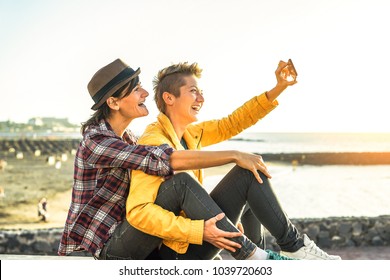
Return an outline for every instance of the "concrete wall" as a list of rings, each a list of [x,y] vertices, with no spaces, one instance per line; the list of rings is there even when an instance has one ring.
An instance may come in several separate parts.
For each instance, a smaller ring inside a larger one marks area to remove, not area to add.
[[[335,248],[357,246],[390,246],[390,216],[381,216],[377,217],[346,217],[315,219],[292,219],[292,221],[302,233],[307,233],[309,237],[315,241],[320,248]],[[48,255],[56,255],[59,242],[61,237],[62,228],[54,228],[52,229],[30,230],[6,230],[0,231],[0,254]],[[275,243],[275,239],[267,233],[267,248],[278,251],[279,247]],[[89,255],[84,253],[80,255]]]

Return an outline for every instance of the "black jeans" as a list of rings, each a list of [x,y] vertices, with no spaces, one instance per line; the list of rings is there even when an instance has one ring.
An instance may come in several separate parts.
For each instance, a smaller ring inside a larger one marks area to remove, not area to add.
[[[266,248],[266,244],[264,228],[263,226],[254,214],[250,207],[248,203],[245,206],[241,216],[241,222],[243,226],[245,234],[250,240],[256,244],[258,248],[264,249]]]
[[[197,220],[207,220],[222,212],[226,213],[226,217],[216,223],[219,228],[226,231],[239,231],[234,225],[239,221],[246,203],[258,221],[256,227],[260,230],[260,222],[275,237],[282,250],[294,252],[304,245],[297,230],[292,224],[281,207],[270,185],[269,181],[263,174],[259,173],[264,183],[260,185],[251,172],[236,166],[222,180],[209,195],[203,187],[189,175],[185,173],[180,173],[161,184],[155,203],[165,209],[174,212],[177,216],[182,209],[189,218]],[[100,259],[147,259],[161,244],[162,239],[141,232],[131,226],[128,222],[124,221],[118,226],[100,254]],[[159,254],[162,259],[213,259],[221,250],[206,242],[201,245],[190,244],[186,254],[178,254],[164,245],[160,247]],[[246,235],[232,239],[243,246],[231,255],[236,259],[246,259],[256,247],[255,243],[250,240]]]

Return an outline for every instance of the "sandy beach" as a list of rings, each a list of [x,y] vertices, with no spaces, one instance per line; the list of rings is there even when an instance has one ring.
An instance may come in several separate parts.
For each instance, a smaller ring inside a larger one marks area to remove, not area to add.
[[[73,158],[69,156],[67,160],[61,162],[61,167],[59,168],[54,165],[49,165],[44,156],[38,157],[31,156],[23,159],[12,158],[7,160],[7,164],[5,170],[0,171],[0,185],[4,190],[4,197],[0,197],[0,229],[28,229],[43,228],[62,227],[64,224],[71,198],[71,191],[73,179]],[[37,214],[37,206],[39,201],[42,197],[46,197],[48,201],[48,206],[49,218],[47,222],[43,222]]]
[[[4,190],[5,196],[0,198],[0,229],[31,229],[46,228],[63,227],[66,219],[68,209],[71,199],[71,192],[73,180],[73,166],[74,156],[68,155],[67,161],[61,161],[61,168],[56,169],[54,165],[49,165],[44,156],[38,157],[30,156],[26,158],[22,159],[11,158],[7,160],[7,165],[5,169],[0,171],[0,185]],[[46,197],[48,201],[48,207],[49,217],[48,221],[43,222],[37,214],[37,205],[41,197]],[[227,172],[233,166],[227,165],[222,167],[211,168],[206,171],[206,176],[218,176]]]

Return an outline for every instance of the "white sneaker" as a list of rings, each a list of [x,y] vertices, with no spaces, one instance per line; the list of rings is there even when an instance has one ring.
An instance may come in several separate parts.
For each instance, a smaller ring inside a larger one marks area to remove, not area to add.
[[[321,249],[311,240],[309,238],[305,233],[303,236],[304,246],[297,251],[295,252],[288,252],[282,251],[279,253],[288,257],[297,259],[306,260],[341,260],[340,256],[333,255],[329,255]]]

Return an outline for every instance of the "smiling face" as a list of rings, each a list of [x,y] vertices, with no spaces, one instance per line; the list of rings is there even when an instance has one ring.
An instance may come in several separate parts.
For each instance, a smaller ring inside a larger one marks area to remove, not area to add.
[[[198,83],[198,79],[194,75],[190,75],[185,77],[184,78],[186,84],[180,87],[180,95],[177,97],[171,96],[175,99],[169,109],[169,117],[173,118],[183,126],[186,126],[198,120],[198,116],[199,112],[203,105],[204,99],[202,91],[199,87]]]
[[[146,116],[150,113],[149,112],[145,104],[146,99],[149,94],[146,90],[142,88],[141,84],[138,84],[133,90],[130,95],[120,100],[122,104],[121,109],[122,113],[128,115],[128,117],[135,118]]]
[[[112,105],[109,107],[113,106],[112,108],[119,112],[122,117],[129,120],[141,117],[146,116],[150,113],[144,103],[146,99],[149,94],[146,90],[142,88],[140,82],[132,91],[131,93],[126,96],[122,98],[111,98],[106,102],[113,102],[114,106]]]

